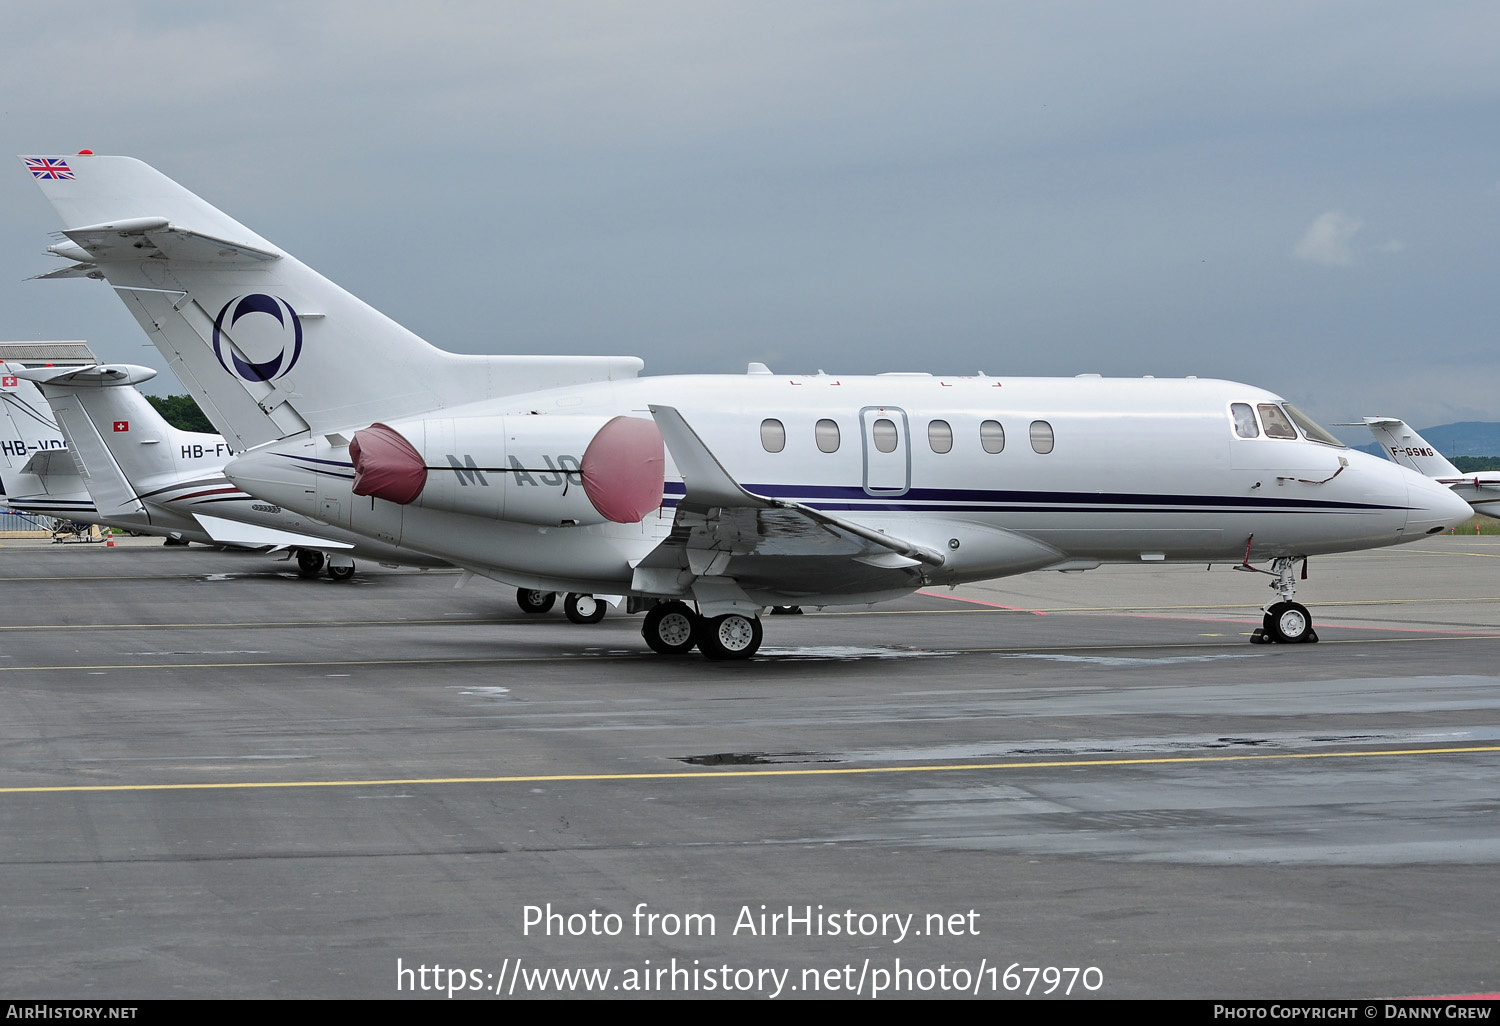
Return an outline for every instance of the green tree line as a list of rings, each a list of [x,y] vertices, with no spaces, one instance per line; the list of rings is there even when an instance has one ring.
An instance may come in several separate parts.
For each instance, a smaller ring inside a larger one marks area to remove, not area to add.
[[[199,409],[198,404],[191,396],[145,396],[145,400],[177,431],[200,431],[210,435],[217,434]]]
[[[1500,470],[1500,457],[1490,456],[1480,457],[1455,456],[1450,460],[1458,470],[1464,473],[1471,473],[1490,470]]]
[[[205,433],[216,433],[214,428],[191,395],[185,395],[162,396],[146,395],[147,399],[170,425],[180,430]]]

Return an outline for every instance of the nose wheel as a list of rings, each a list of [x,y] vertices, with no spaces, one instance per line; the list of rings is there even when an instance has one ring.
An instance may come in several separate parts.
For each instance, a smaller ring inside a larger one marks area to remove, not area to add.
[[[1296,581],[1294,570],[1296,559],[1291,557],[1281,557],[1274,560],[1271,572],[1277,579],[1270,584],[1280,598],[1266,607],[1264,611],[1262,627],[1251,635],[1251,643],[1315,643],[1320,639],[1313,628],[1311,615],[1305,606],[1292,600]]]
[[[1266,640],[1281,643],[1316,643],[1319,637],[1313,629],[1310,615],[1307,608],[1296,602],[1278,602],[1271,605],[1264,614],[1261,634]]]

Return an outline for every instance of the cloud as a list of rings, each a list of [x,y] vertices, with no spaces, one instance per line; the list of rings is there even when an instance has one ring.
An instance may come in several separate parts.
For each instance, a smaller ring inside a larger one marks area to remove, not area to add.
[[[1354,262],[1352,239],[1364,224],[1360,220],[1338,211],[1329,211],[1317,216],[1294,248],[1293,252],[1297,259],[1332,266],[1348,266]]]

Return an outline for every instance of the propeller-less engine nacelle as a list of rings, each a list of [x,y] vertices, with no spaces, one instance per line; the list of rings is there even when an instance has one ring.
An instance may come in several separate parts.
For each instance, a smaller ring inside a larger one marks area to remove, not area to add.
[[[353,493],[426,508],[548,526],[573,524],[636,523],[660,507],[663,494],[664,442],[653,420],[631,417],[510,415],[472,418],[438,418],[373,425],[355,433],[349,449],[356,473]]]

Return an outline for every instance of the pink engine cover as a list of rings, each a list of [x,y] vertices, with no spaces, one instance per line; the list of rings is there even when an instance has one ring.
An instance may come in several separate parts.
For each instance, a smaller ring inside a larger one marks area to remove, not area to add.
[[[348,448],[356,473],[352,489],[355,495],[378,497],[402,505],[409,504],[419,496],[426,482],[427,470],[422,455],[400,434],[385,424],[375,423],[368,428],[356,432]]]
[[[653,421],[635,417],[619,416],[606,423],[596,434],[583,454],[580,470],[585,493],[598,512],[609,520],[620,523],[637,523],[660,506],[663,494],[665,455],[664,439]]]

